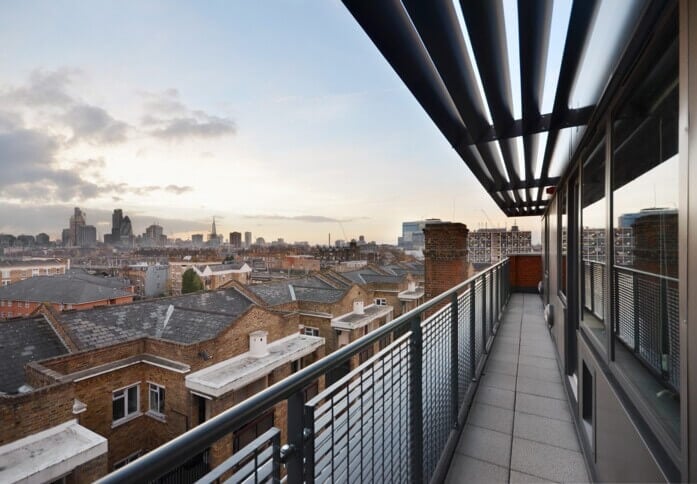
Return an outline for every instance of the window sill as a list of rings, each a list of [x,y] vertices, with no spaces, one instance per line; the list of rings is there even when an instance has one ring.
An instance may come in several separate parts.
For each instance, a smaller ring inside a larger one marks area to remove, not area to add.
[[[136,412],[134,413],[129,415],[125,417],[115,421],[113,421],[111,427],[112,429],[122,425],[143,415],[143,413],[141,412]]]
[[[166,415],[151,411],[149,411],[145,413],[145,415],[151,418],[160,422],[165,423],[166,421]]]

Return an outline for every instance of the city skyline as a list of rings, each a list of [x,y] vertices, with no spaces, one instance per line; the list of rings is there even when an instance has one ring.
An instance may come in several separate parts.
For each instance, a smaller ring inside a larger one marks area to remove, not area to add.
[[[472,228],[482,224],[505,226],[505,218],[371,43],[338,3],[312,2],[242,5],[210,4],[200,8],[182,4],[74,5],[68,10],[54,4],[17,3],[0,7],[0,39],[6,47],[0,59],[0,170],[11,175],[0,182],[0,201],[6,209],[0,216],[0,232],[19,233],[51,230],[52,239],[59,234],[61,215],[78,205],[89,214],[100,235],[107,231],[111,210],[117,206],[133,216],[134,229],[139,232],[156,219],[174,236],[203,231],[215,214],[221,233],[240,229],[262,234],[269,239],[309,240],[314,243],[361,232],[370,240],[394,243],[402,220],[436,218],[462,221]],[[539,239],[539,218],[518,220]],[[158,35],[153,37],[151,27],[154,21]],[[273,28],[256,29],[260,22]]]

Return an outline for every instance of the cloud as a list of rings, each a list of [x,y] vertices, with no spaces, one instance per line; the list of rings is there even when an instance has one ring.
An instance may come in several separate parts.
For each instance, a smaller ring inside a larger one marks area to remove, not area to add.
[[[16,104],[35,107],[40,106],[55,106],[62,107],[69,106],[75,103],[74,99],[68,92],[68,87],[80,71],[76,69],[64,67],[53,71],[35,70],[30,75],[28,81],[25,85],[8,90],[0,98],[0,100]]]
[[[181,186],[172,184],[165,186],[164,190],[178,195],[189,192],[193,191],[193,187],[189,186]]]
[[[111,144],[120,143],[126,141],[129,125],[121,121],[114,119],[107,111],[102,108],[85,104],[82,104],[74,106],[62,115],[61,120],[72,129],[73,135],[71,142],[84,140],[94,144]]]
[[[352,222],[358,220],[367,219],[368,217],[341,219],[323,216],[315,215],[288,216],[268,214],[260,214],[256,215],[243,215],[243,218],[248,219],[273,220],[282,220],[302,222],[313,223],[341,223]]]
[[[209,114],[201,110],[191,110],[180,101],[178,91],[174,89],[169,89],[161,93],[143,93],[145,100],[143,104],[146,113],[141,119],[141,126],[153,137],[170,141],[177,141],[192,138],[212,138],[236,134],[236,126],[233,120],[225,117],[221,117]]]

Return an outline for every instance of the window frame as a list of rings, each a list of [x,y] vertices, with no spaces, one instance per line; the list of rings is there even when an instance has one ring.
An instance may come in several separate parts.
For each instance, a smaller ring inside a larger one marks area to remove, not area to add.
[[[140,382],[138,382],[112,391],[112,428],[131,420],[141,415],[140,406]],[[114,402],[123,397],[123,408],[124,414],[121,418],[113,419],[114,407]],[[136,401],[135,410],[129,413],[128,409],[129,407],[129,399],[128,392],[133,388],[135,388]],[[122,394],[117,396],[117,393],[121,393]]]
[[[307,326],[303,326],[302,333],[302,335],[319,337],[320,336],[319,332],[319,328],[315,327]]]
[[[152,382],[148,382],[148,408],[147,415],[158,417],[159,419],[163,419],[166,417],[165,413],[166,391],[166,387],[162,385]],[[156,409],[153,409],[153,391],[157,393],[157,402]],[[161,407],[162,411],[159,411]]]

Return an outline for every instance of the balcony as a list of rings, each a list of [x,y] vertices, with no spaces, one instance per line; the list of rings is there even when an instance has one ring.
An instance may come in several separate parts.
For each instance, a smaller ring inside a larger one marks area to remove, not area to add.
[[[543,320],[541,299],[535,294],[511,293],[511,287],[520,287],[523,264],[506,259],[302,370],[207,421],[105,478],[100,482],[169,482],[181,467],[191,481],[189,461],[205,454],[205,464],[194,478],[202,482],[280,482],[361,482],[365,481],[436,482],[504,481],[525,479],[581,482],[588,478],[555,357],[555,350]],[[287,418],[221,462],[210,462],[208,449],[219,440],[230,439],[235,430],[265,414],[276,405],[287,405]],[[380,351],[347,373],[349,361],[380,344]],[[325,386],[325,376],[345,372],[331,386]],[[319,383],[319,392],[310,398],[306,389]]]

